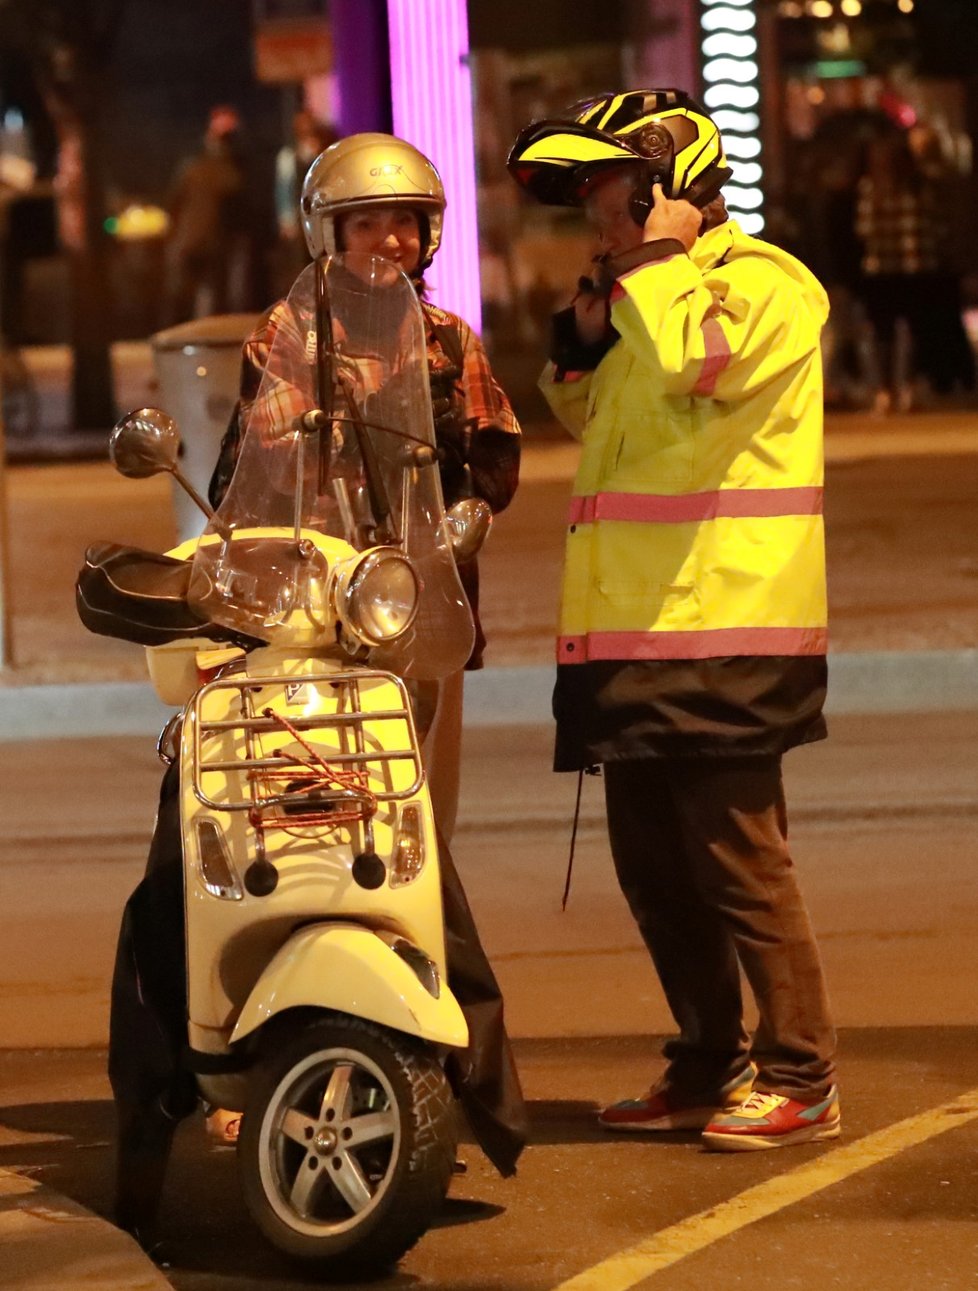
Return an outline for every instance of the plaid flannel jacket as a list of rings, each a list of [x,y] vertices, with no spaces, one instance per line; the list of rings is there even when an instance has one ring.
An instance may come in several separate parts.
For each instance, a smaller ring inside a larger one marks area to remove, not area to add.
[[[521,429],[506,396],[494,378],[484,348],[472,329],[460,317],[423,302],[429,370],[433,390],[447,391],[456,406],[456,421],[465,428],[466,452],[475,494],[488,502],[494,513],[504,510],[513,497],[518,483]],[[216,507],[223,498],[237,462],[242,436],[258,394],[267,359],[281,327],[295,333],[295,343],[284,353],[293,353],[304,366],[308,361],[305,338],[299,336],[295,320],[282,300],[267,312],[243,348],[239,401],[221,446],[220,454],[209,488],[210,501]],[[306,408],[306,401],[287,379],[287,370],[282,370],[283,379],[264,393],[269,419],[286,426]],[[460,373],[443,344],[444,328],[454,329],[460,341],[462,364]],[[443,468],[446,504],[451,505],[455,489]]]

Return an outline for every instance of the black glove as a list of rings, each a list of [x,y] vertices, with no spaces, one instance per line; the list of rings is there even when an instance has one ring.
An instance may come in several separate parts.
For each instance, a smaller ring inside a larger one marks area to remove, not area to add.
[[[461,370],[453,364],[449,363],[439,366],[429,365],[429,382],[436,436],[441,429],[448,428],[464,419],[464,401],[456,385],[462,375]]]

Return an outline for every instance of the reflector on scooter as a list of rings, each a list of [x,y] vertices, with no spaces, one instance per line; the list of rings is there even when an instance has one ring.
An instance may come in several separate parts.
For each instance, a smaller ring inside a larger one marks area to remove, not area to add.
[[[423,824],[420,805],[416,803],[409,803],[402,809],[391,863],[389,883],[392,888],[406,885],[412,882],[420,875],[425,863]]]
[[[239,880],[231,862],[222,832],[214,820],[204,817],[196,819],[195,826],[199,859],[198,873],[205,889],[213,895],[228,900],[242,900],[244,894]]]

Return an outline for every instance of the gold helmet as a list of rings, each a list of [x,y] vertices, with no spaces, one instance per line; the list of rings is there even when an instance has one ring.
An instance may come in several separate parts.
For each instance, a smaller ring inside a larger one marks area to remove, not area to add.
[[[506,163],[517,183],[543,204],[580,205],[592,180],[603,171],[623,164],[644,168],[643,186],[649,195],[645,213],[651,206],[651,186],[658,181],[669,198],[684,198],[700,208],[712,200],[732,173],[725,157],[719,130],[701,106],[679,89],[656,89],[607,94],[575,104],[564,117],[533,122],[520,133]]]
[[[351,211],[373,206],[403,205],[417,211],[420,217],[422,245],[420,270],[428,266],[439,247],[446,201],[441,179],[432,163],[418,150],[404,140],[383,133],[359,133],[343,139],[327,148],[312,163],[304,179],[300,201],[300,215],[309,252],[314,259],[338,251],[336,217]]]

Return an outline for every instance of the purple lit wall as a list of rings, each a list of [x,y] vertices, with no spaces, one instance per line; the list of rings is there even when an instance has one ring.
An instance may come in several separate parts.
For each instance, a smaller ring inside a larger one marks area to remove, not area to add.
[[[386,7],[383,0],[330,0],[329,16],[334,48],[336,52],[335,119],[343,135],[366,131],[391,132],[389,93]]]
[[[394,133],[414,144],[432,160],[442,176],[447,198],[443,245],[427,275],[432,302],[457,313],[479,331],[481,319],[471,83],[468,61],[468,26],[465,0],[388,0],[389,39]]]

